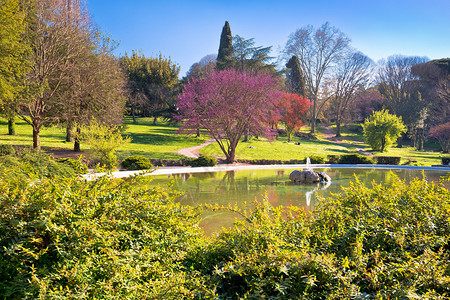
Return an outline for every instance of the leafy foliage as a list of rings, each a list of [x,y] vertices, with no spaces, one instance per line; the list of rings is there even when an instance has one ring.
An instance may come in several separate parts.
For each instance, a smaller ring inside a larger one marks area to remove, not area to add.
[[[192,160],[187,161],[186,164],[193,167],[213,166],[217,165],[217,162],[215,158],[213,157],[205,156],[201,156],[197,158]]]
[[[430,136],[436,139],[439,143],[443,152],[449,152],[450,150],[450,122],[446,122],[448,123],[441,124],[431,128],[429,132]]]
[[[39,181],[27,180],[1,170],[0,175],[0,286],[0,297],[7,299],[29,298],[64,299],[109,299],[113,298],[132,299],[169,299],[192,298],[192,292],[198,283],[195,273],[185,269],[182,263],[186,255],[194,245],[202,245],[204,240],[196,224],[198,211],[192,208],[182,206],[173,202],[174,193],[163,188],[143,188],[146,183],[144,177],[134,178],[128,181],[114,180],[105,177],[90,182],[74,178],[65,179],[60,177],[51,180],[44,178]]]
[[[214,71],[203,77],[194,79],[186,85],[178,100],[179,115],[177,119],[185,121],[181,129],[191,133],[196,133],[199,128],[206,129],[209,135],[216,140],[226,157],[228,163],[232,163],[235,159],[235,151],[241,137],[247,133],[255,135],[273,136],[272,131],[267,126],[271,115],[278,113],[275,104],[281,94],[277,85],[278,81],[270,76],[263,74],[252,75],[231,69],[220,71]]]
[[[208,206],[212,211],[231,210],[242,217],[233,228],[223,230],[215,236],[206,240],[197,225],[200,209],[174,203],[173,198],[177,194],[162,187],[148,188],[148,177],[135,177],[128,180],[112,180],[106,176],[91,182],[74,178],[37,179],[31,174],[15,174],[0,168],[0,298],[101,299],[120,298],[135,299],[262,299],[328,299],[421,298],[444,299],[450,294],[450,275],[447,268],[450,255],[450,192],[440,184],[419,180],[408,182],[397,179],[387,186],[374,183],[370,188],[356,180],[339,194],[327,199],[322,199],[314,211],[307,212],[297,207],[272,207],[265,198],[250,213],[234,207]]]
[[[310,106],[311,106],[311,102],[303,96],[300,96],[296,94],[292,94],[284,93],[280,104],[282,108],[281,115],[284,122],[289,143],[296,130],[300,129],[304,125],[303,121],[306,120],[306,115]]]
[[[0,146],[0,156],[9,155],[14,155],[16,153],[15,149],[12,145],[8,145],[2,144]]]
[[[346,155],[341,155],[337,163],[340,164],[375,164],[375,161],[370,157],[359,154],[350,154]]]
[[[21,1],[15,0],[6,0],[1,2],[0,9],[0,36],[2,37],[0,41],[0,109],[5,100],[12,100],[23,87],[24,74],[28,71],[30,66],[27,60],[30,50],[30,46],[27,38],[25,38],[27,24],[26,19],[26,5],[21,6]]]
[[[151,162],[148,158],[143,156],[136,155],[134,156],[130,156],[126,158],[121,162],[121,166],[126,169],[129,170],[138,170],[151,169],[153,166]]]
[[[450,206],[450,192],[443,187],[423,180],[415,180],[410,183],[398,179],[388,186],[374,184],[370,189],[357,180],[350,187],[343,190],[342,194],[321,201],[315,211],[307,213],[296,207],[284,208],[274,208],[267,201],[260,202],[252,213],[242,212],[233,207],[223,208],[212,206],[214,210],[228,209],[240,213],[245,221],[237,223],[233,229],[224,231],[206,247],[201,247],[190,259],[194,269],[200,272],[217,298],[239,298],[316,299],[406,298],[410,297],[444,299],[449,293],[450,278],[448,271],[450,220],[448,213]]]
[[[376,157],[378,165],[379,164],[386,165],[399,165],[401,160],[401,157],[397,157],[383,156],[378,156]]]
[[[81,161],[81,156],[79,160],[77,160],[69,158],[64,158],[58,159],[56,160],[59,164],[60,163],[70,166],[77,174],[86,174],[88,170],[87,165]]]
[[[117,158],[115,154],[116,149],[122,145],[130,142],[131,138],[127,137],[123,138],[117,126],[109,126],[98,123],[94,120],[92,120],[89,126],[84,128],[82,137],[85,142],[91,146],[98,159],[100,160],[101,164],[109,168],[114,168],[117,164]]]
[[[406,132],[406,128],[402,121],[402,118],[391,114],[386,109],[381,111],[375,111],[372,115],[367,118],[362,126],[364,131],[364,137],[366,141],[372,148],[374,150],[383,152],[387,148],[392,145],[401,134],[401,133]]]
[[[46,154],[45,153],[32,150],[26,150],[18,153],[0,156],[0,168],[6,170],[12,174],[27,174],[27,176],[32,176],[40,178],[43,177],[47,177],[51,178],[56,176],[71,177],[75,176],[76,170],[66,164],[59,163]]]

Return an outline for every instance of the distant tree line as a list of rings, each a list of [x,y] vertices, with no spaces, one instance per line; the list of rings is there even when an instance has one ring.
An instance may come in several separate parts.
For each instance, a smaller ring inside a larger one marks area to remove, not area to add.
[[[386,110],[401,117],[407,128],[399,144],[408,139],[420,150],[431,129],[449,122],[450,100],[449,58],[430,61],[425,57],[395,55],[376,63],[351,46],[351,38],[327,22],[316,29],[309,25],[293,31],[277,61],[271,55],[272,47],[257,46],[254,39],[231,34],[230,24],[226,21],[222,31],[217,55],[211,54],[194,63],[184,77],[179,79],[180,66],[162,54],[151,58],[136,50],[117,58],[112,53],[117,44],[95,27],[86,8],[85,0],[4,0],[0,6],[1,39],[0,44],[0,113],[8,119],[9,134],[14,134],[14,119],[19,117],[31,126],[33,134],[33,147],[40,149],[40,132],[43,126],[56,125],[67,128],[67,141],[74,142],[74,150],[80,150],[80,129],[92,120],[111,125],[121,123],[123,114],[129,114],[136,123],[136,117],[153,117],[155,124],[160,117],[171,119],[180,113],[177,102],[184,86],[215,71],[234,69],[238,72],[255,75],[261,73],[268,74],[277,80],[280,91],[300,97],[283,96],[277,105],[282,113],[290,112],[289,117],[273,114],[268,122],[273,128],[277,128],[279,122],[295,130],[308,122],[313,135],[316,130],[316,123],[336,123],[336,136],[341,136],[341,126],[350,123],[361,123],[375,111]],[[300,108],[299,112],[288,107],[289,103]],[[248,140],[250,130],[243,135]]]

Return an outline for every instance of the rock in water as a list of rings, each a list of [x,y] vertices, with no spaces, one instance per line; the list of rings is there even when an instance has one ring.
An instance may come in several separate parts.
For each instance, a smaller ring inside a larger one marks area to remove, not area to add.
[[[331,182],[331,179],[326,173],[322,172],[316,172],[311,170],[307,170],[303,171],[294,170],[290,175],[289,177],[292,182],[297,183],[305,183],[310,184],[308,183],[327,182]]]

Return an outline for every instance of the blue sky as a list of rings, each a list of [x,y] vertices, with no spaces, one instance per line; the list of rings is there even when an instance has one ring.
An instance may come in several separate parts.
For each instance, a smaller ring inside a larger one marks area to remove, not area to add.
[[[120,43],[115,55],[122,55],[133,50],[141,50],[149,57],[162,53],[164,57],[169,57],[181,67],[180,77],[185,75],[191,65],[207,54],[217,54],[221,31],[225,21],[229,21],[233,35],[238,34],[245,38],[254,38],[257,46],[273,46],[272,56],[276,56],[284,46],[290,34],[297,29],[310,24],[317,27],[328,21],[332,25],[337,27],[351,38],[352,46],[376,61],[395,54],[426,56],[432,59],[450,57],[450,0],[309,0],[270,1],[266,0],[189,0],[179,1],[161,0],[157,1],[131,0],[87,0],[89,10],[95,22],[103,32],[108,34]]]

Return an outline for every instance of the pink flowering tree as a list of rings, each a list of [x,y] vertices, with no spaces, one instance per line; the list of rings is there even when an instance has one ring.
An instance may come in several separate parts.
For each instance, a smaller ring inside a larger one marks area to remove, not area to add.
[[[236,148],[242,136],[248,132],[253,135],[264,136],[273,139],[274,133],[268,125],[273,116],[279,114],[275,103],[281,96],[277,80],[266,74],[248,74],[231,69],[220,71],[214,70],[203,77],[194,79],[186,85],[178,100],[179,114],[177,118],[184,121],[181,130],[190,134],[194,134],[198,128],[206,129],[209,135],[214,138],[225,155],[227,163],[233,163],[235,159]]]
[[[429,135],[434,138],[438,141],[444,153],[448,153],[450,149],[450,122],[448,122],[431,128],[429,132]]]

